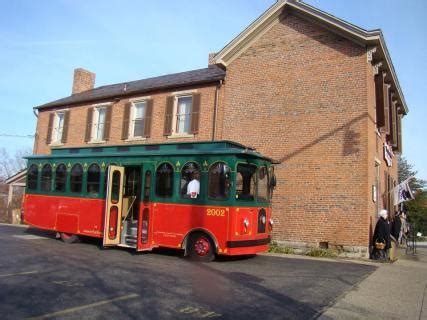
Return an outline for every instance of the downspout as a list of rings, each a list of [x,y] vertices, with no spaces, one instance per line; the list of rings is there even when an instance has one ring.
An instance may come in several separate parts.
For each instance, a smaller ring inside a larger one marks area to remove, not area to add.
[[[33,113],[37,119],[36,130],[34,137],[34,141],[33,154],[37,154],[38,138],[38,134],[37,130],[38,124],[38,110],[34,108],[33,109]]]
[[[220,80],[218,85],[216,87],[214,105],[214,109],[213,126],[212,137],[212,141],[215,141],[216,132],[216,128],[218,112],[219,95],[219,91],[222,85],[223,81],[224,80]]]

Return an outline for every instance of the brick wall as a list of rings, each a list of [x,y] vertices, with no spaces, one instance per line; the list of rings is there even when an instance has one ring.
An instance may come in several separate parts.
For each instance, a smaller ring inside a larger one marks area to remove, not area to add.
[[[367,246],[369,237],[369,216],[371,208],[368,204],[372,171],[367,168],[375,164],[368,160],[369,115],[368,108],[368,97],[366,49],[300,18],[289,15],[280,21],[228,66],[223,95],[223,110],[224,120],[221,138],[234,140],[254,146],[260,151],[280,161],[276,168],[278,186],[274,196],[275,240],[314,244],[326,241],[331,245],[346,246]]]

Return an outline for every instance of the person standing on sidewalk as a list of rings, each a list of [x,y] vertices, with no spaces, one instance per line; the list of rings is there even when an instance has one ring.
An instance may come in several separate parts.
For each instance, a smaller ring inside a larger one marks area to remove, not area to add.
[[[400,212],[396,212],[391,222],[390,227],[391,248],[390,249],[390,260],[394,261],[394,260],[398,259],[396,257],[396,252],[397,248],[399,245],[399,236],[402,224],[401,225]]]
[[[388,218],[388,214],[387,210],[383,209],[378,213],[379,218],[375,227],[373,238],[374,248],[372,254],[372,259],[386,261],[389,259],[388,255],[388,251],[391,247],[390,232],[390,227],[389,223],[387,219]]]

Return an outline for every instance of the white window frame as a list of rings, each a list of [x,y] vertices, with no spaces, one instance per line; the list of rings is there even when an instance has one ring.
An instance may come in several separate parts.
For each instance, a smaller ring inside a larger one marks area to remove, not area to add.
[[[98,128],[99,124],[99,112],[101,109],[105,110],[105,118],[106,120],[107,107],[108,109],[109,104],[101,104],[103,105],[98,105],[94,106],[92,119],[93,119],[91,131],[91,138],[89,142],[90,143],[104,143],[105,141],[103,138],[105,129],[105,119],[104,121],[104,128],[102,134],[101,132],[101,137],[97,137]]]
[[[144,103],[144,113],[142,118],[141,118],[144,122],[144,131],[145,129],[145,124],[147,108],[147,99],[149,98],[143,98],[145,99],[140,99],[132,101],[131,102],[131,107],[129,121],[129,127],[128,140],[144,140],[146,139],[143,134],[140,136],[134,136],[136,109],[136,105],[140,103]]]
[[[52,126],[51,141],[50,145],[62,145],[62,139],[64,126],[65,114],[66,110],[57,110],[59,111],[55,111],[53,124]],[[60,126],[60,115],[62,115],[62,126]]]
[[[191,115],[193,107],[193,92],[183,92],[175,95],[174,100],[174,104],[172,117],[172,125],[171,136],[168,137],[171,138],[191,137],[195,136],[189,132],[180,132],[177,131],[178,115],[178,103],[180,98],[186,98],[190,97],[191,99],[191,107],[190,112],[188,116],[189,126],[189,131],[191,130]]]

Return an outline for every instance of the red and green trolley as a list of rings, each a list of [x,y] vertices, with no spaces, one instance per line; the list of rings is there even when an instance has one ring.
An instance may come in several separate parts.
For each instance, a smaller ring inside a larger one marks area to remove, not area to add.
[[[271,214],[271,197],[275,182],[274,170],[271,159],[238,143],[227,141],[185,143],[130,145],[52,149],[51,155],[36,155],[28,157],[27,183],[24,207],[24,218],[26,223],[39,228],[57,231],[65,242],[72,242],[80,236],[103,238],[103,246],[115,246],[130,247],[140,251],[161,247],[184,249],[186,255],[199,260],[212,260],[216,255],[237,255],[254,254],[267,250],[273,225]],[[196,191],[192,181],[196,176],[198,181]],[[191,192],[187,191],[192,182]]]

